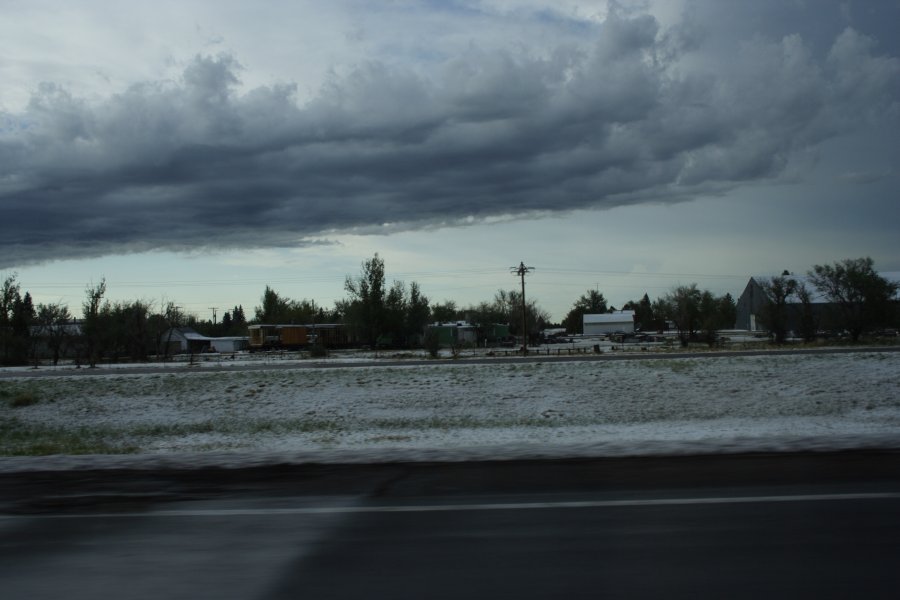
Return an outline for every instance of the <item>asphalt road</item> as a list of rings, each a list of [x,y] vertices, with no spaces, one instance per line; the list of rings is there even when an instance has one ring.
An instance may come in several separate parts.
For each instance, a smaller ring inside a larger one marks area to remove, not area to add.
[[[6,599],[79,598],[419,598],[896,598],[900,578],[900,453],[851,452],[847,453],[435,464],[273,466],[239,470],[29,473],[0,475],[0,597]]]

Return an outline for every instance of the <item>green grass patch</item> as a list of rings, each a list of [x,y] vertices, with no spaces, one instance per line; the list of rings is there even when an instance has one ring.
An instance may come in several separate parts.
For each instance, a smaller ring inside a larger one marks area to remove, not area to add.
[[[309,433],[328,431],[337,431],[341,428],[335,421],[318,419],[295,419],[279,420],[271,419],[249,420],[228,420],[206,421],[191,423],[162,423],[132,427],[123,433],[129,436],[152,438],[177,437],[204,434],[239,435]]]
[[[556,427],[582,424],[582,422],[571,419],[553,419],[542,417],[518,417],[486,419],[477,419],[473,417],[459,416],[457,417],[396,418],[366,421],[361,425],[384,430],[422,430],[435,429],[440,430],[463,429],[493,429],[519,427]]]
[[[21,390],[12,396],[12,397],[9,401],[11,408],[20,408],[36,404],[40,401],[38,395],[32,390]]]
[[[144,437],[171,437],[201,434],[213,433],[217,431],[216,423],[210,421],[193,423],[163,423],[138,426],[128,430],[129,435]]]
[[[135,447],[119,443],[120,437],[114,433],[100,428],[78,428],[70,429],[40,425],[26,424],[15,418],[0,419],[0,456],[42,456],[60,454],[73,455],[96,454],[129,454],[138,451]]]
[[[31,385],[12,384],[6,383],[0,386],[0,400],[5,401],[10,408],[20,408],[37,404],[41,399],[36,389]]]
[[[696,363],[691,361],[672,359],[652,359],[641,363],[646,367],[663,370],[668,370],[674,373],[681,374],[685,374],[693,372],[696,367]]]

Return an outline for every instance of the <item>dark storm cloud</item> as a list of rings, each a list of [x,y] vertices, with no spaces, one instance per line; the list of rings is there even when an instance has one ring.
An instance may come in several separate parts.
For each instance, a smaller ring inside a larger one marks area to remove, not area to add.
[[[583,49],[564,47],[542,58],[470,49],[425,75],[411,68],[374,61],[328,81],[314,98],[301,104],[291,84],[237,92],[242,68],[232,56],[196,57],[177,82],[145,82],[99,102],[76,98],[55,84],[42,84],[23,113],[0,115],[0,267],[52,259],[154,249],[296,245],[309,236],[351,228],[377,229],[386,222],[418,227],[502,214],[612,206],[645,201],[675,201],[725,190],[742,182],[778,178],[797,153],[898,109],[900,60],[882,53],[873,40],[850,28],[838,33],[821,53],[797,34],[774,39],[757,36],[734,42],[728,53],[704,53],[703,36],[687,22],[665,31],[652,16],[612,16],[596,30],[594,43]]]

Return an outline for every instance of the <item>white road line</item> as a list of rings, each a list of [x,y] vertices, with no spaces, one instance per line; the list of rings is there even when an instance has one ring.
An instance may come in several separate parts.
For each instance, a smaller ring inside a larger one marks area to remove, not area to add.
[[[860,493],[725,497],[634,499],[545,502],[409,505],[326,506],[271,508],[163,510],[143,512],[15,515],[0,514],[0,520],[114,518],[220,517],[343,514],[366,513],[408,513],[468,511],[565,509],[700,505],[777,503],[792,502],[849,501],[864,500],[889,500],[900,499],[900,493],[887,492],[883,493]]]

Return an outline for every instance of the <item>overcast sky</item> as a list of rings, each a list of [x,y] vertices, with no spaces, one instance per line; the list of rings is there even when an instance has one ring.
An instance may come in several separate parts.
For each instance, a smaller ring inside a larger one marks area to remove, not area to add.
[[[526,291],[559,320],[586,289],[600,289],[616,306],[647,293],[655,298],[681,282],[737,296],[751,274],[805,271],[815,264],[870,255],[880,270],[900,271],[900,135],[900,0],[677,0],[598,2],[571,0],[346,1],[316,2],[158,0],[152,2],[0,0],[0,275],[14,274],[39,302],[64,301],[78,312],[86,285],[106,277],[111,299],[171,300],[205,318],[241,303],[250,315],[266,284],[292,299],[309,298],[328,306],[344,296],[343,280],[377,251],[385,260],[389,279],[417,280],[432,301],[478,302],[517,285],[509,266],[534,266]]]

